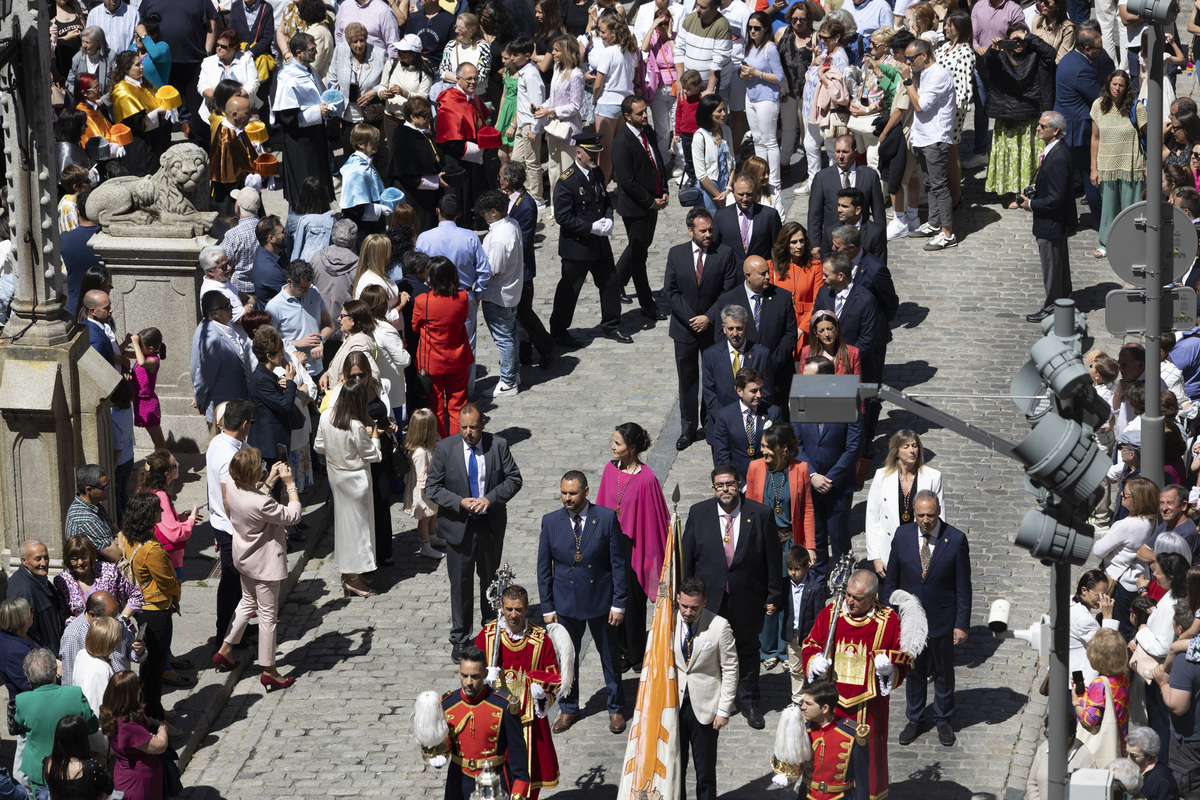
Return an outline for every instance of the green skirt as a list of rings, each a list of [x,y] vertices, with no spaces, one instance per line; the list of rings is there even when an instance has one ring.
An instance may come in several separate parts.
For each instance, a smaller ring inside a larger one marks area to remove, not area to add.
[[[510,125],[515,125],[517,111],[518,75],[510,76],[505,75],[503,84],[504,88],[503,97],[497,118],[496,127],[500,134],[504,145],[511,147],[514,142],[514,138],[506,133]]]
[[[1008,122],[996,120],[993,131],[993,138],[989,159],[985,190],[998,194],[1016,194],[1034,182],[1038,164],[1038,157],[1044,145],[1036,136],[1037,117],[1024,122]]]

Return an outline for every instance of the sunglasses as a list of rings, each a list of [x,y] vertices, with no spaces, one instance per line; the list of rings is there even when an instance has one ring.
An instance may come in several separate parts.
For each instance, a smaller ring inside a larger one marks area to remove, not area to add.
[[[753,25],[751,26],[747,26],[747,31],[760,31],[764,30],[763,26],[759,25]]]

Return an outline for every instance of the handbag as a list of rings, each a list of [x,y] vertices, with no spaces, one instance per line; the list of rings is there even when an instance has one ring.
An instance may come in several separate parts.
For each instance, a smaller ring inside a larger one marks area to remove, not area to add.
[[[680,189],[677,194],[679,204],[684,207],[700,207],[703,203],[700,186],[695,185],[691,185]]]
[[[555,119],[544,126],[544,131],[553,138],[563,141],[569,141],[572,137],[572,130],[569,123],[560,119]]]
[[[1135,643],[1134,650],[1129,660],[1129,669],[1147,684],[1152,683],[1151,673],[1155,667],[1164,663],[1165,657],[1156,657],[1147,652],[1139,643]]]
[[[424,397],[430,397],[433,393],[433,384],[432,379],[423,366],[418,371],[418,377]],[[429,345],[427,337],[420,336],[419,342],[425,345],[427,354]],[[428,293],[426,293],[426,307],[425,312],[427,320],[428,318]],[[418,349],[418,357],[420,350],[420,343]],[[419,362],[422,359],[418,358]]]
[[[1103,715],[1098,731],[1088,731],[1082,724],[1077,730],[1076,737],[1093,755],[1097,764],[1108,764],[1121,756],[1120,732],[1110,685],[1107,680],[1102,679],[1105,687],[1105,706]]]
[[[178,755],[175,749],[168,743],[167,748],[158,755],[162,766],[163,784],[163,798],[170,798],[179,796],[183,791],[182,777],[178,764]]]
[[[848,126],[850,117],[849,106],[838,106],[832,110],[829,116],[827,125],[822,127],[820,130],[822,137],[827,140],[832,140],[849,132]]]

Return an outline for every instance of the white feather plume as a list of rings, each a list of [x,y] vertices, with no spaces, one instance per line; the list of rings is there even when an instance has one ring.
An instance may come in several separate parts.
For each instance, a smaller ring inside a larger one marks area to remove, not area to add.
[[[561,687],[557,693],[557,697],[565,697],[573,685],[575,678],[575,649],[570,636],[565,627],[555,621],[547,625],[546,630],[554,649],[562,679]]]
[[[449,730],[442,707],[440,695],[434,691],[426,691],[419,694],[416,700],[412,717],[412,736],[422,748],[433,748],[444,743],[449,734]]]
[[[915,596],[902,590],[895,590],[887,602],[896,608],[900,618],[900,649],[914,658],[922,653],[928,643],[928,621],[923,608]]]
[[[787,707],[781,714],[776,736],[774,750],[774,764],[777,775],[772,779],[777,785],[786,786],[799,777],[802,765],[812,760],[812,751],[803,716],[800,707],[794,704]]]

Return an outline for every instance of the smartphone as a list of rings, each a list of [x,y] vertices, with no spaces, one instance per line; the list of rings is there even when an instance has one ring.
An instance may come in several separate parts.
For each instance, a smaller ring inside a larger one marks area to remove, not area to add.
[[[1081,670],[1077,670],[1072,673],[1072,679],[1076,696],[1083,696],[1086,692],[1086,684],[1084,680],[1083,672]]]
[[[207,509],[209,505],[210,504],[206,501],[205,503],[198,505],[196,509],[197,511],[198,512],[202,510]]]
[[[277,453],[278,459],[286,464],[288,461],[288,451],[286,446],[282,444],[277,444]]]
[[[997,48],[1001,50],[1015,51],[1019,46],[1019,41],[1012,39],[1001,39],[997,44]]]
[[[832,62],[832,58],[830,56],[826,56],[823,60],[822,65],[823,67],[827,67],[831,66]]]

